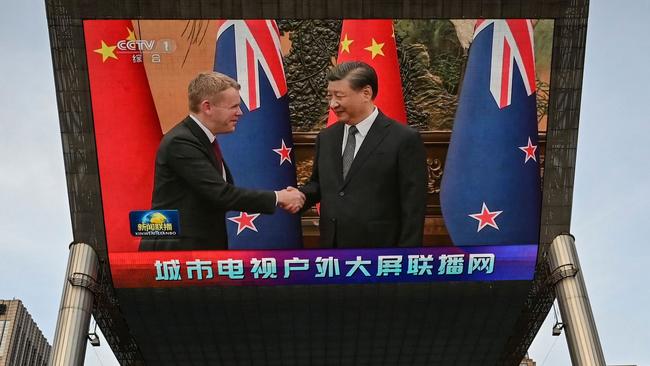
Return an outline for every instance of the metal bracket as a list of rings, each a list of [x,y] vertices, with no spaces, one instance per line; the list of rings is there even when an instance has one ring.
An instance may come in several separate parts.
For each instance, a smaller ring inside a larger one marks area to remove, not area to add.
[[[68,282],[73,286],[83,287],[89,290],[94,294],[100,293],[101,289],[99,285],[96,280],[92,277],[84,273],[75,272],[68,278]]]
[[[565,264],[557,268],[551,273],[547,279],[547,283],[554,286],[564,278],[573,277],[580,271],[572,264]]]

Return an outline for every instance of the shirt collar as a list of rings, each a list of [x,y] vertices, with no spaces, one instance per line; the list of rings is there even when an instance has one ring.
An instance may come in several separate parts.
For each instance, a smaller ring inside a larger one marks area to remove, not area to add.
[[[355,125],[360,135],[365,138],[374,121],[378,115],[378,111],[377,107],[374,107],[374,109],[372,113],[367,117],[366,118]],[[350,126],[346,124],[346,131],[348,131]]]
[[[211,143],[213,143],[216,138],[216,136],[206,127],[204,125],[198,118],[192,114],[189,114],[190,118],[199,126],[206,135]]]

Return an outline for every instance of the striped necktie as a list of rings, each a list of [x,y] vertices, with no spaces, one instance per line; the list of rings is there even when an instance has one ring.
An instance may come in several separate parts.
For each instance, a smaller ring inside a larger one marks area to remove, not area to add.
[[[356,145],[356,140],[355,136],[358,131],[357,126],[351,126],[348,131],[348,135],[346,145],[343,154],[342,159],[343,175],[343,179],[345,179],[353,162]]]

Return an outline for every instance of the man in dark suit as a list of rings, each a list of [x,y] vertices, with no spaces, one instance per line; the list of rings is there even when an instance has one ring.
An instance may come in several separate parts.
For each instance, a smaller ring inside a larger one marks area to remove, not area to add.
[[[332,68],[328,75],[327,95],[331,108],[338,118],[338,122],[320,132],[316,141],[316,149],[312,174],[308,183],[299,189],[308,197],[304,209],[320,201],[320,242],[322,247],[363,247],[418,246],[422,245],[424,218],[426,202],[426,169],[424,145],[418,132],[387,117],[376,108],[373,102],[378,92],[377,75],[372,67],[362,62],[347,62]]]
[[[160,143],[156,158],[152,209],[178,209],[180,217],[180,237],[174,238],[155,237],[142,239],[140,246],[140,251],[159,250],[191,250],[228,249],[225,219],[225,211],[240,211],[270,214],[279,206],[294,212],[304,201],[304,196],[298,190],[290,188],[277,192],[252,190],[235,187],[229,170],[221,154],[216,135],[234,132],[238,120],[242,113],[240,106],[239,84],[228,76],[214,72],[200,74],[189,83],[188,92],[190,115],[167,133]]]

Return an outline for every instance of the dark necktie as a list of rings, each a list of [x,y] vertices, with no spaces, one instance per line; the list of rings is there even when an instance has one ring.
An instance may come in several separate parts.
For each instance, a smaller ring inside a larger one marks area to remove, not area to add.
[[[348,131],[347,141],[344,150],[342,158],[343,175],[343,179],[345,179],[353,162],[356,145],[356,140],[355,136],[358,131],[356,126],[351,126]]]
[[[218,171],[222,174],[223,174],[223,158],[221,150],[217,139],[215,137],[215,139],[212,144],[212,146],[215,156],[217,164]]]

